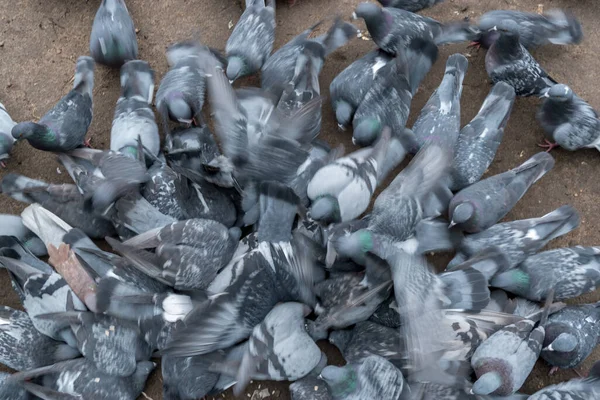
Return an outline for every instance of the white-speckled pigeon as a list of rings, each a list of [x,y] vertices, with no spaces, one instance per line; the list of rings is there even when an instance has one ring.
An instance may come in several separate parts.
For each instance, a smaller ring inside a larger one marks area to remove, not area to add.
[[[129,13],[124,0],[102,0],[93,22],[90,40],[90,53],[97,63],[115,67],[119,67],[127,61],[137,59],[138,53],[138,48],[136,34],[132,18]]]
[[[9,158],[10,153],[13,147],[15,140],[11,133],[12,129],[16,124],[12,119],[8,113],[4,105],[0,102],[0,166],[5,166],[4,161]]]

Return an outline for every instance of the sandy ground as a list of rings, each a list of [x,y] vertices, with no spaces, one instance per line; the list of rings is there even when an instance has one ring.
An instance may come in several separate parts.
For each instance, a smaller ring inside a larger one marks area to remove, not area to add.
[[[88,53],[89,33],[99,1],[69,0],[0,0],[0,100],[16,121],[37,120],[69,90],[76,57]],[[555,80],[568,84],[595,108],[600,109],[600,72],[596,65],[600,48],[599,31],[600,4],[595,0],[447,0],[424,13],[441,21],[476,17],[493,8],[517,9],[535,12],[541,2],[544,9],[558,7],[570,9],[581,19],[586,37],[580,46],[542,48],[533,54]],[[138,29],[139,57],[150,62],[160,80],[167,68],[164,52],[167,45],[200,32],[204,43],[222,50],[232,27],[242,13],[240,2],[233,0],[128,0],[127,4]],[[595,149],[572,153],[557,149],[552,153],[557,160],[554,169],[531,189],[508,216],[507,220],[540,216],[564,204],[572,204],[581,212],[581,228],[552,243],[551,247],[600,244],[600,227],[598,220],[600,185],[594,172],[600,169],[600,159]],[[413,123],[419,111],[441,80],[446,58],[456,52],[464,53],[470,61],[462,98],[462,119],[464,125],[475,115],[490,88],[484,67],[484,51],[467,50],[466,45],[442,47],[438,61],[422,85],[414,101],[409,127]],[[516,166],[540,150],[536,145],[544,137],[534,118],[539,99],[517,99],[502,143],[489,173],[495,174]],[[277,12],[276,49],[323,17],[338,13],[348,19],[359,0],[298,0],[296,6],[290,8],[281,0]],[[94,119],[89,131],[92,146],[107,149],[114,106],[119,95],[119,71],[97,67],[94,94]],[[35,150],[26,143],[19,143],[1,176],[8,172],[17,172],[34,178],[55,182],[67,181],[68,176],[60,170],[53,155]],[[333,77],[354,60],[374,47],[373,42],[357,39],[332,55],[326,62],[320,79],[323,94],[328,97],[328,87]],[[551,377],[546,376],[550,368],[540,361],[523,389],[528,394],[546,385],[575,377],[574,371],[562,371]],[[351,133],[338,130],[328,103],[324,109],[322,137],[332,143],[342,143],[351,149]],[[18,308],[18,300],[10,286],[8,276],[0,271],[0,303]],[[154,400],[162,399],[162,379],[155,371],[144,393]],[[18,213],[25,206],[2,196],[0,203],[0,213]],[[272,399],[287,399],[286,384],[262,384],[270,389]],[[600,356],[600,352],[596,352],[579,368],[585,372]],[[594,293],[573,302],[600,301],[600,293]],[[340,362],[339,353],[330,349],[331,360]],[[250,398],[258,385],[248,388],[246,398]],[[259,80],[255,77],[241,83],[255,85]]]

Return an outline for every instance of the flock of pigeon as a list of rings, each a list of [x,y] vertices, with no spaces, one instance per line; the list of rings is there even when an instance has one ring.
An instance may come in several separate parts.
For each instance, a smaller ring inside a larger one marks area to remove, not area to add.
[[[232,387],[238,396],[251,380],[289,381],[292,399],[600,399],[600,363],[596,363],[587,377],[547,387],[530,396],[517,393],[540,357],[555,368],[575,368],[590,355],[600,337],[598,304],[567,306],[560,302],[595,290],[600,284],[600,247],[577,247],[540,251],[548,242],[579,227],[579,213],[567,204],[543,216],[499,223],[525,193],[555,165],[549,152],[540,152],[512,170],[482,179],[500,144],[516,95],[544,97],[538,118],[547,133],[549,150],[556,145],[572,150],[599,145],[600,127],[596,112],[567,86],[553,81],[526,49],[542,45],[579,43],[583,37],[579,21],[559,9],[542,15],[513,11],[490,11],[475,24],[465,20],[445,24],[413,13],[440,0],[380,0],[384,7],[369,3],[358,4],[353,17],[363,19],[377,48],[351,64],[330,83],[331,103],[340,126],[352,128],[354,142],[363,148],[347,155],[319,140],[322,108],[319,75],[327,56],[359,34],[353,25],[338,18],[324,19],[272,53],[275,33],[275,0],[246,0],[246,8],[227,42],[225,56],[193,39],[170,45],[166,54],[170,68],[158,86],[155,102],[165,136],[162,148],[153,108],[154,74],[148,63],[138,59],[135,27],[123,0],[103,0],[93,22],[89,56],[77,59],[73,89],[37,122],[14,123],[3,106],[0,115],[0,154],[6,160],[15,140],[26,140],[37,149],[54,152],[75,183],[56,185],[9,173],[1,180],[1,193],[30,204],[20,216],[0,215],[0,263],[8,272],[25,311],[0,307],[0,362],[19,372],[0,375],[0,399],[134,399],[141,394],[156,357],[161,357],[164,399],[198,399]],[[487,48],[486,69],[494,84],[475,119],[460,129],[460,98],[468,61],[461,53],[449,56],[442,80],[410,130],[406,125],[411,99],[437,57],[439,44],[468,41]],[[82,146],[93,115],[94,63],[120,68],[121,95],[115,109],[109,150],[95,150]],[[342,367],[327,365],[327,358],[314,341],[326,339],[338,347],[348,363]],[[435,274],[423,254],[453,250],[456,255],[442,274]],[[359,219],[373,201],[374,193],[410,152],[415,156],[376,198],[370,213]],[[233,80],[261,71],[261,87],[232,88]],[[215,136],[202,115],[206,91]],[[105,239],[115,252],[101,250],[91,239]],[[318,25],[330,25],[325,34],[310,37]]]

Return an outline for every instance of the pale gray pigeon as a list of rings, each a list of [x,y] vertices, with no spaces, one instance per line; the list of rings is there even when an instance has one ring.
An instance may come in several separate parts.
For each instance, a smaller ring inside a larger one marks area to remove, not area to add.
[[[134,25],[124,0],[102,0],[93,22],[90,40],[90,53],[97,63],[115,67],[119,67],[127,61],[137,59],[138,53],[138,45]]]

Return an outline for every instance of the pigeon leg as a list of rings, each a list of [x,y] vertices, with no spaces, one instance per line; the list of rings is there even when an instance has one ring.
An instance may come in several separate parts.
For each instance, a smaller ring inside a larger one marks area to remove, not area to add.
[[[477,50],[478,52],[481,48],[481,43],[478,41],[473,41],[466,47],[470,48],[475,47]]]
[[[553,375],[559,370],[559,367],[555,366],[551,368],[548,374],[548,376],[552,376]]]
[[[553,148],[559,147],[560,146],[556,143],[553,143],[548,140],[549,139],[544,139],[545,143],[539,144],[537,145],[540,147],[548,149],[546,151],[546,152],[550,152]]]
[[[6,168],[7,166],[4,161],[0,161],[0,167],[2,168]]]
[[[83,143],[85,147],[92,148],[91,142],[91,138],[89,138],[85,140],[84,141]]]

